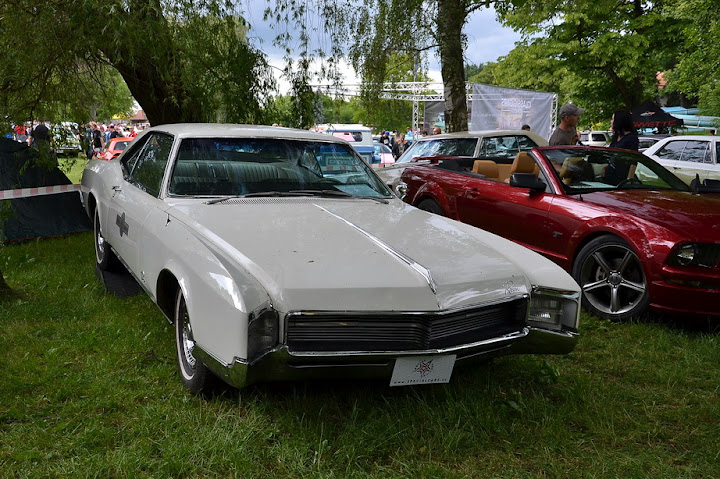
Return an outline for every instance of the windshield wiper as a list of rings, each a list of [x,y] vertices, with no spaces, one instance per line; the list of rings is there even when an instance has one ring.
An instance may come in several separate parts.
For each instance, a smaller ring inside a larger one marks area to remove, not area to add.
[[[266,191],[262,192],[249,193],[242,195],[237,195],[219,198],[214,199],[207,202],[206,204],[210,205],[232,199],[242,198],[263,197],[299,197],[314,196],[310,193],[298,191],[285,192],[275,191]]]
[[[369,199],[385,204],[389,203],[386,199],[377,197],[369,196],[365,196],[355,195],[345,192],[337,190],[292,190],[291,193],[300,193],[315,196],[339,197],[346,198]]]
[[[237,195],[213,199],[208,201],[206,204],[210,205],[233,199],[259,197],[298,197],[319,196],[332,197],[349,198],[370,199],[385,204],[389,203],[386,199],[377,197],[367,196],[358,196],[338,190],[292,190],[287,192],[275,191],[269,191],[250,193],[242,195]]]

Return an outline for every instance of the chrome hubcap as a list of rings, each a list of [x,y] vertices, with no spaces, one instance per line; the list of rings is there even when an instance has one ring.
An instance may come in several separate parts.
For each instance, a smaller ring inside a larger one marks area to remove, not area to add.
[[[195,343],[193,337],[192,332],[187,313],[185,312],[183,316],[182,333],[182,346],[185,358],[190,368],[194,369],[195,367],[196,361],[193,355],[193,352]]]

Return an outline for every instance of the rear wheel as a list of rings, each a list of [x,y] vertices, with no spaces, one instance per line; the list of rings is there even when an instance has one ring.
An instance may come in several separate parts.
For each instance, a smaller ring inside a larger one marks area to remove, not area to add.
[[[192,394],[198,395],[209,391],[215,383],[213,374],[195,355],[195,342],[186,302],[182,290],[178,288],[174,310],[175,335],[176,343],[178,365],[182,381]]]
[[[591,241],[581,250],[573,267],[573,276],[582,288],[583,297],[582,301],[585,309],[598,316],[617,321],[640,315],[647,311],[649,303],[649,296],[646,277],[639,257],[626,242],[616,236],[604,235]]]
[[[418,203],[417,207],[422,210],[427,211],[444,217],[444,212],[440,206],[437,202],[431,199],[424,199]]]

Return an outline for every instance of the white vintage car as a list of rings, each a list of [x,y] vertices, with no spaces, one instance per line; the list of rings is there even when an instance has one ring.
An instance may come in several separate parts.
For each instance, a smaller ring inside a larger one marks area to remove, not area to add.
[[[449,381],[454,365],[478,357],[522,353],[562,354],[572,351],[578,338],[579,288],[572,278],[555,264],[516,244],[476,228],[414,208],[398,200],[346,142],[333,136],[283,128],[210,124],[179,124],[154,127],[144,132],[115,160],[89,162],[82,177],[84,205],[94,222],[96,259],[99,269],[111,268],[119,259],[175,326],[178,362],[183,383],[194,393],[201,393],[217,376],[236,388],[259,381],[317,378],[386,377],[395,385]]]

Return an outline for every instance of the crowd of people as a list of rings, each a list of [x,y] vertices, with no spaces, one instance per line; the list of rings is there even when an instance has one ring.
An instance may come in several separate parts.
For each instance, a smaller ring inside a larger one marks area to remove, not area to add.
[[[414,138],[412,131],[408,126],[406,133],[404,133],[397,130],[381,132],[379,142],[386,145],[391,149],[393,156],[396,161],[411,144],[407,139],[407,137]],[[442,129],[436,125],[432,131],[432,135],[437,135],[442,133]],[[423,138],[428,136],[428,131],[424,129],[419,131],[419,137]]]
[[[124,123],[108,124],[101,122],[92,122],[82,125],[78,128],[74,125],[52,125],[44,121],[38,120],[31,123],[14,125],[11,135],[15,141],[26,143],[37,150],[55,152],[57,142],[66,141],[71,137],[79,142],[88,159],[96,158],[100,156],[110,140],[117,137],[133,138],[149,125],[137,125]]]

